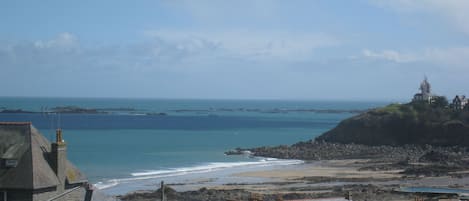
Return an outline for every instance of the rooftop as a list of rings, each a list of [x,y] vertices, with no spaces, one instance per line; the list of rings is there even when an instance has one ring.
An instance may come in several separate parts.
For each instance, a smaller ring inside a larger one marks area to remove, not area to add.
[[[30,122],[0,122],[0,125],[32,125],[32,123]]]
[[[60,183],[58,178],[51,166],[50,156],[51,148],[51,143],[36,129],[32,126],[31,122],[0,122],[0,163],[0,189],[38,189],[57,186]],[[67,178],[66,182],[70,184],[84,182],[87,180],[80,171],[67,160],[66,165]],[[6,167],[6,160],[11,160],[18,164],[13,167]]]

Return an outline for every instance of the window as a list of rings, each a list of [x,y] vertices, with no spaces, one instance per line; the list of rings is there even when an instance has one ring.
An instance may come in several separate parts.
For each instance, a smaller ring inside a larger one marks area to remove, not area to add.
[[[7,201],[7,192],[5,191],[0,191],[0,201]]]
[[[17,166],[18,165],[18,161],[14,159],[6,159],[5,162],[5,167],[9,168],[13,168]]]

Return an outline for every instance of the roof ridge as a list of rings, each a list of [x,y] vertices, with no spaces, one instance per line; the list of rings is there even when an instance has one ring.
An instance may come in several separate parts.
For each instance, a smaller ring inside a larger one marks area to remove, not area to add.
[[[30,125],[31,127],[32,123],[33,122],[0,122],[0,125]]]
[[[32,166],[31,173],[32,183],[33,189],[38,189],[47,187],[56,186],[61,183],[59,179],[54,171],[51,166],[48,156],[42,154],[49,154],[49,150],[41,145],[40,138],[43,136],[39,133],[33,133],[32,131],[33,127],[30,127],[29,133],[31,140],[31,161]]]
[[[31,166],[31,170],[34,168],[33,153],[31,129],[31,125],[27,126],[29,127],[27,135],[27,140],[29,143],[29,149],[28,147],[30,154],[29,152],[28,156],[27,156]],[[33,171],[27,171],[29,172],[26,174],[31,174],[27,177],[31,179],[30,183],[32,188],[34,189],[34,175]],[[14,123],[16,122],[11,122]],[[28,153],[27,151],[26,153]]]

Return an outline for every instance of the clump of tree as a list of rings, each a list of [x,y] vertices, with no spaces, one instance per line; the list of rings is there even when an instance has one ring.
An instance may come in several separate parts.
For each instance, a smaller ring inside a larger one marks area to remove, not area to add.
[[[391,104],[387,106],[382,108],[378,108],[374,110],[370,111],[370,114],[384,116],[391,115],[399,119],[404,119],[409,122],[418,122],[423,125],[429,125],[437,123],[442,123],[454,120],[469,124],[469,105],[466,105],[465,110],[454,110],[450,105],[448,99],[444,96],[438,96],[433,98],[431,102],[423,101],[413,101],[409,103],[405,104]]]
[[[431,102],[420,101],[416,101],[406,104],[414,110],[417,111],[418,119],[426,123],[437,122],[443,122],[452,120],[456,120],[464,122],[469,123],[469,104],[465,106],[463,110],[456,110],[452,109],[451,105],[448,100],[445,96],[438,96],[433,98]]]
[[[449,104],[448,99],[444,96],[436,96],[436,98],[435,96],[430,104],[432,107],[437,108],[448,108]]]

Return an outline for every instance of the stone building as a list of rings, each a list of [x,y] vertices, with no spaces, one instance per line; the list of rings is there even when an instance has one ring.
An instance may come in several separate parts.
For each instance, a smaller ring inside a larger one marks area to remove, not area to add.
[[[469,98],[468,100],[464,95],[458,96],[460,95],[456,95],[454,99],[453,99],[451,104],[451,108],[455,110],[463,110],[469,102]]]
[[[420,88],[420,93],[415,94],[412,101],[415,102],[424,102],[431,103],[436,96],[431,93],[431,86],[426,76],[422,82],[421,81]]]
[[[66,153],[66,144],[62,137],[62,133],[59,128],[56,133],[56,141],[52,144],[28,122],[0,122],[0,201],[43,201],[47,200],[68,201],[87,201],[91,200],[92,192],[91,186],[83,174],[73,165],[67,160]]]

